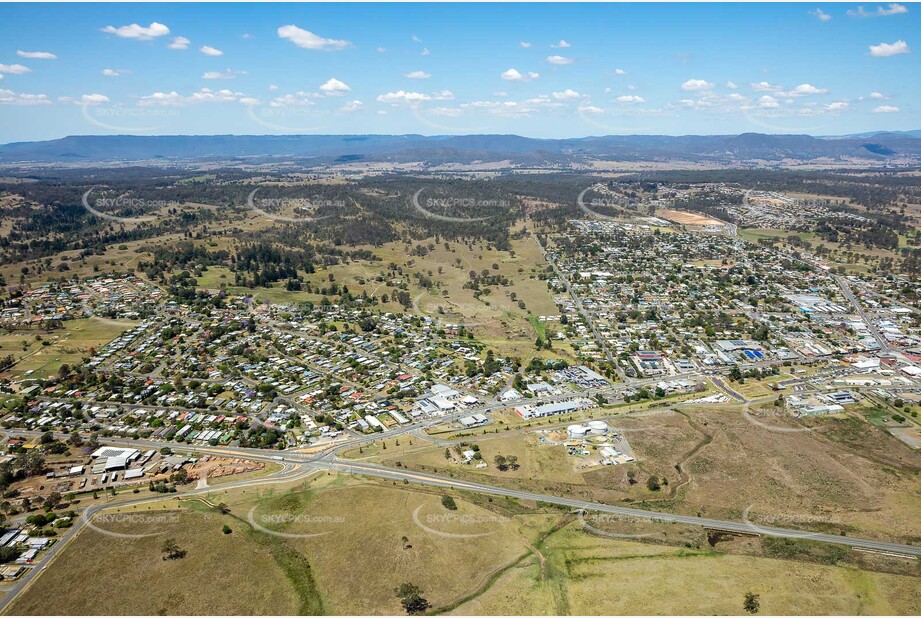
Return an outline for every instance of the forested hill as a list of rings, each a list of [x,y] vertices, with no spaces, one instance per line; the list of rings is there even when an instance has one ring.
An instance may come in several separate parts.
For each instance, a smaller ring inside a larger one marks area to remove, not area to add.
[[[602,159],[620,161],[654,161],[683,160],[731,163],[736,161],[759,160],[769,161],[830,159],[834,160],[921,161],[921,139],[916,132],[880,133],[855,136],[817,137],[805,135],[769,135],[752,133],[716,136],[666,136],[644,135],[588,137],[569,139],[537,139],[511,135],[426,136],[418,135],[222,135],[212,136],[72,136],[50,141],[13,143],[0,146],[0,162],[72,162],[229,159],[234,158],[272,158],[329,163],[357,161],[423,162],[433,164],[455,162],[506,161],[528,165],[543,164],[562,164],[588,159]]]

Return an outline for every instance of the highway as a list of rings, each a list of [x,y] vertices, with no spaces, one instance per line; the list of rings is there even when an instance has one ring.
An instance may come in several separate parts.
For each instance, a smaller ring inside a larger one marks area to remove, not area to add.
[[[735,532],[795,539],[805,538],[869,550],[899,553],[916,556],[921,555],[921,547],[868,539],[824,534],[784,528],[757,525],[744,521],[719,520],[626,507],[622,507],[546,494],[532,493],[432,474],[388,467],[383,465],[341,459],[338,454],[347,449],[353,449],[359,444],[381,439],[388,436],[378,434],[364,439],[352,439],[326,445],[312,452],[296,451],[271,451],[230,447],[193,446],[181,444],[169,444],[172,448],[227,457],[238,457],[283,464],[283,470],[265,477],[221,485],[221,489],[291,481],[301,479],[319,470],[329,470],[421,484],[534,501],[540,501],[582,510],[608,513],[662,522],[706,527]],[[106,440],[111,443],[160,448],[167,444],[140,440]],[[214,491],[210,487],[182,492],[181,496]],[[39,432],[9,431],[15,435],[35,435]],[[419,426],[407,426],[401,434],[419,430]],[[143,501],[160,499],[147,497]],[[92,512],[105,507],[101,505]]]
[[[891,349],[887,341],[881,334],[873,321],[867,314],[854,294],[849,285],[845,277],[837,275],[834,277],[840,288],[859,316],[866,325],[877,342],[881,353],[889,353]]]
[[[735,522],[609,505],[551,495],[520,491],[430,474],[389,468],[374,464],[343,461],[337,459],[328,463],[323,463],[323,467],[351,474],[357,474],[440,487],[446,487],[473,492],[555,504],[579,510],[600,512],[664,523],[672,523],[703,527],[734,532],[793,539],[808,539],[852,547],[917,556],[921,555],[921,547],[880,541],[767,526],[745,522]]]

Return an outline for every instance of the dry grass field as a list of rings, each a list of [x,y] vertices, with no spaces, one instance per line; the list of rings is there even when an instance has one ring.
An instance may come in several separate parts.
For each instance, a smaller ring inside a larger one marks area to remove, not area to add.
[[[516,489],[540,491],[614,504],[628,502],[649,508],[740,521],[747,508],[754,522],[913,543],[921,537],[921,523],[915,515],[921,507],[921,454],[908,448],[904,443],[858,416],[814,418],[799,422],[769,405],[751,410],[747,418],[737,405],[717,409],[685,408],[679,412],[664,410],[611,420],[611,425],[625,434],[638,460],[635,464],[575,470],[571,459],[562,448],[539,443],[534,429],[469,435],[461,439],[478,444],[489,467],[480,469],[445,458],[445,445],[426,446],[417,438],[398,447],[390,442],[388,450],[368,449],[350,456],[379,459],[385,463],[472,480],[485,481]],[[520,470],[500,472],[492,464],[496,454],[517,455]],[[664,484],[660,491],[649,491],[646,482],[653,475]]]
[[[916,577],[861,570],[849,556],[825,564],[768,558],[757,540],[726,542],[710,548],[701,530],[653,524],[632,525],[588,519],[595,527],[586,532],[579,521],[559,511],[544,512],[511,500],[453,493],[458,509],[450,512],[441,503],[444,492],[322,473],[309,481],[286,486],[216,489],[203,497],[211,505],[224,502],[231,512],[222,514],[199,499],[165,500],[123,509],[122,513],[147,515],[148,521],[97,522],[105,529],[125,533],[160,533],[143,539],[116,538],[85,528],[9,610],[10,614],[310,614],[403,614],[393,588],[408,581],[419,586],[436,613],[537,615],[550,614],[739,614],[745,592],[758,593],[764,614],[917,614],[921,598]],[[601,536],[600,529],[659,534],[657,544]],[[180,560],[162,560],[160,546],[165,538],[174,538],[188,554]],[[224,524],[233,530],[223,535]]]
[[[490,589],[452,610],[457,615],[486,614],[538,615],[555,614],[592,615],[743,615],[743,599],[748,591],[760,596],[761,612],[768,615],[815,614],[890,614],[913,615],[921,609],[921,590],[916,577],[868,572],[848,567],[823,565],[655,545],[589,536],[574,523],[549,537],[540,548],[542,560],[533,557],[506,571]]]
[[[494,573],[523,557],[540,536],[560,516],[489,510],[456,496],[457,511],[449,511],[441,504],[442,493],[323,475],[307,489],[301,484],[290,489],[216,490],[205,498],[213,504],[223,500],[232,510],[226,516],[198,501],[162,501],[121,511],[130,515],[142,514],[157,522],[128,522],[99,524],[107,530],[137,534],[160,533],[140,539],[116,538],[85,528],[9,610],[11,614],[131,615],[152,614],[398,614],[403,612],[392,590],[406,581],[418,584],[435,607],[457,603],[472,591],[486,584]],[[189,553],[181,560],[162,560],[160,546],[165,538],[173,538]],[[226,523],[234,532],[224,535],[221,529]]]
[[[701,226],[708,225],[719,225],[723,223],[717,219],[700,214],[683,211],[666,209],[656,211],[656,216],[669,221],[683,225]]]
[[[83,529],[39,578],[7,610],[12,615],[143,615],[170,614],[204,615],[213,614],[297,614],[300,608],[298,594],[289,579],[279,544],[249,533],[233,517],[185,509],[177,511],[148,512],[160,522],[105,523],[106,530],[136,534],[159,534],[142,538],[119,538],[102,534],[89,528]],[[165,538],[172,538],[188,553],[182,560],[163,560],[160,548]],[[234,530],[226,535],[220,530],[225,522]]]

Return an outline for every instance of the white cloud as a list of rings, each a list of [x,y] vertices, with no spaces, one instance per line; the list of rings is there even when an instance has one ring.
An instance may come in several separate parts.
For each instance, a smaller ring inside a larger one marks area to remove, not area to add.
[[[792,96],[802,96],[818,94],[824,94],[828,92],[828,90],[823,88],[818,88],[808,83],[804,83],[797,86],[791,91],[788,94]]]
[[[828,111],[842,111],[848,109],[849,105],[848,101],[837,101],[825,105],[824,108]]]
[[[180,106],[185,104],[238,102],[253,101],[240,93],[228,89],[214,90],[207,88],[203,88],[187,96],[184,96],[175,91],[167,92],[156,92],[150,95],[140,97],[137,101],[137,106]]]
[[[571,44],[564,40],[560,40],[559,43],[551,45],[551,48],[560,48],[562,49],[571,47]]]
[[[428,48],[424,48],[420,53],[420,55],[425,56],[429,56],[430,54],[430,52]]]
[[[431,96],[423,93],[399,90],[395,92],[390,92],[377,96],[376,101],[393,105],[406,104],[416,104],[425,101],[433,100]]]
[[[590,105],[578,107],[578,111],[585,113],[598,114],[602,114],[606,111],[604,109],[596,106]]]
[[[150,40],[170,33],[169,28],[163,24],[156,22],[152,22],[148,27],[144,27],[137,24],[132,24],[116,28],[112,26],[107,26],[102,29],[103,32],[114,34],[119,37],[140,40]]]
[[[390,104],[395,106],[403,104],[414,105],[426,101],[438,101],[453,100],[455,97],[451,91],[445,90],[429,94],[412,91],[408,91],[398,90],[399,91],[385,93],[376,97],[377,102]]]
[[[386,53],[387,49],[384,47],[377,47],[377,50],[375,50],[379,53]]]
[[[269,91],[276,91],[280,88],[278,86],[274,84],[270,84],[268,88]]]
[[[608,87],[606,87],[603,89],[603,93],[608,94],[612,92],[612,88]]]
[[[779,85],[770,83],[765,81],[760,82],[751,84],[751,90],[758,92],[779,92],[783,90],[783,87]]]
[[[109,102],[109,98],[107,96],[100,94],[85,94],[77,99],[70,97],[59,97],[59,101],[67,103],[73,103],[79,105],[91,106]]]
[[[29,51],[17,50],[17,56],[24,58],[31,59],[40,59],[53,60],[58,58],[55,54],[49,52],[35,51]]]
[[[413,34],[411,37],[412,41],[417,43],[421,43],[423,41],[417,35]]]
[[[727,88],[732,89],[737,89],[738,87],[738,85],[732,81],[730,80],[731,81],[727,81],[726,86]]]
[[[873,113],[896,113],[901,110],[896,106],[888,105],[882,105],[877,107],[872,110]]]
[[[529,48],[533,45],[529,42],[522,41],[518,44],[523,48]]]
[[[715,84],[702,79],[690,79],[681,84],[681,89],[688,91],[694,91],[709,90],[713,88]]]
[[[464,110],[456,107],[436,107],[429,110],[428,109],[428,113],[432,115],[446,117],[457,117],[463,114]]]
[[[241,104],[254,106],[260,104],[260,100],[255,98],[249,97],[243,97],[238,100]]]
[[[535,72],[528,72],[523,74],[514,68],[509,68],[500,75],[501,79],[508,81],[528,81],[539,78],[539,74]]]
[[[200,52],[206,55],[211,56],[222,56],[223,52],[218,49],[208,45],[205,45],[200,48]]]
[[[121,75],[119,71],[112,69],[107,68],[102,71],[102,75],[104,76],[111,77],[117,77]]]
[[[887,57],[902,54],[909,53],[910,49],[907,43],[903,40],[897,40],[896,42],[891,44],[884,43],[869,46],[870,55],[876,57]]]
[[[241,38],[245,40],[249,40],[254,38],[254,35],[253,35],[249,33],[243,33],[241,36]]]
[[[508,96],[508,93],[504,91],[497,91],[493,93],[493,96],[501,98],[504,98]]]
[[[15,74],[23,74],[31,72],[31,69],[27,67],[20,64],[0,64],[0,74],[4,73]]]
[[[614,72],[616,76],[617,75],[625,75],[626,73],[626,71],[620,68],[616,68]]]
[[[286,25],[278,28],[277,33],[280,38],[287,39],[297,46],[306,49],[324,51],[333,51],[345,49],[351,46],[350,41],[324,38],[309,31],[300,28],[294,25]]]
[[[552,95],[554,99],[559,100],[570,100],[582,97],[581,94],[571,89],[567,89],[560,92],[553,92]]]
[[[869,97],[873,99],[877,99],[882,100],[888,99],[889,98],[885,95],[879,92],[874,91],[869,94]]]
[[[832,16],[824,11],[820,8],[816,8],[815,10],[809,12],[809,14],[814,15],[819,21],[824,22],[830,21],[832,18]]]
[[[315,105],[314,99],[318,96],[316,93],[309,93],[300,91],[293,94],[286,94],[275,98],[269,103],[270,107],[278,108],[283,107],[305,107]]]
[[[340,112],[349,113],[360,111],[363,107],[363,103],[359,100],[355,100],[344,103],[339,109]]]
[[[758,106],[763,109],[775,109],[781,106],[775,97],[768,95],[762,95],[758,100]]]
[[[203,79],[215,79],[224,80],[233,79],[240,75],[245,75],[246,71],[240,71],[240,72],[229,69],[222,72],[218,71],[213,71],[205,72],[202,76]]]
[[[10,90],[0,89],[0,104],[19,105],[48,105],[52,103],[48,96],[44,94],[17,93]]]
[[[867,12],[862,5],[855,10],[848,10],[847,15],[854,17],[863,18],[889,16],[904,14],[909,13],[908,8],[903,5],[896,3],[890,3],[885,7],[881,6],[877,6],[875,11]]]
[[[174,50],[187,50],[191,42],[189,38],[178,36],[173,38],[171,42],[167,47]]]
[[[416,71],[412,71],[408,73],[404,74],[404,77],[411,79],[427,79],[432,76],[424,71],[418,70]]]
[[[551,55],[546,58],[546,61],[552,64],[557,65],[566,65],[571,64],[575,61],[573,59],[557,55]]]
[[[331,78],[320,86],[320,90],[328,96],[341,96],[351,91],[351,88],[343,82],[335,78]]]
[[[616,98],[616,101],[620,103],[633,104],[645,103],[645,99],[643,97],[636,95],[621,95]]]

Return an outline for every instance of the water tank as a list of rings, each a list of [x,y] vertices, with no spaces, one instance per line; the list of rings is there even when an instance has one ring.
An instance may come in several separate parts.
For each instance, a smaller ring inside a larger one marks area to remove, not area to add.
[[[587,424],[589,429],[592,433],[599,434],[604,434],[608,432],[609,428],[607,424],[603,421],[591,421]]]
[[[583,425],[579,424],[575,424],[567,427],[567,434],[572,437],[583,437],[589,432],[589,428]]]

